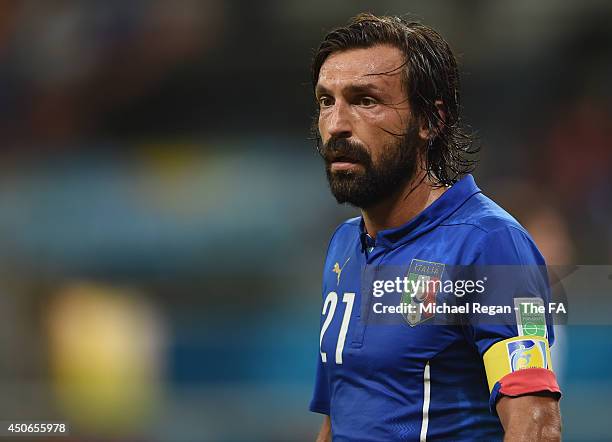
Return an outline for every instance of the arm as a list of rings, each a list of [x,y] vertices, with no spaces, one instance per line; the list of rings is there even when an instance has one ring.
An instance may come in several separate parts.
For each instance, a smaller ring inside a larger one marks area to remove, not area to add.
[[[504,442],[555,442],[561,440],[561,420],[558,399],[550,396],[525,395],[517,397],[502,396],[497,402],[496,409],[505,432]]]
[[[332,440],[331,425],[329,416],[325,416],[323,422],[316,440],[316,442],[331,442]]]

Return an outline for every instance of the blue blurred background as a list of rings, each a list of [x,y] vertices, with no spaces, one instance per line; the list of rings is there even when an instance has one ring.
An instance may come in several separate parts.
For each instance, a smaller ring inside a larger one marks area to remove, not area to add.
[[[464,117],[482,139],[481,164],[475,175],[481,187],[514,214],[529,229],[551,265],[602,265],[612,262],[612,128],[610,124],[612,96],[612,2],[563,0],[498,2],[476,0],[457,2],[397,1],[283,1],[148,0],[104,1],[0,1],[0,420],[62,419],[71,422],[75,440],[226,441],[306,441],[314,439],[321,417],[307,412],[318,349],[320,280],[326,244],[336,224],[357,212],[335,204],[327,189],[324,174],[309,133],[314,107],[309,82],[309,62],[324,33],[359,12],[410,14],[439,30],[458,54],[463,74]],[[566,440],[612,440],[609,399],[612,394],[612,329],[606,325],[587,326],[589,313],[581,324],[560,328],[557,364],[565,394],[562,404]],[[603,286],[604,297],[578,293],[595,312],[612,308],[610,285]]]

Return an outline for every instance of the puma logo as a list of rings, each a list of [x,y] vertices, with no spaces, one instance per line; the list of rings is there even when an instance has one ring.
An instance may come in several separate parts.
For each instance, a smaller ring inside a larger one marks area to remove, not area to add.
[[[349,261],[350,260],[350,256],[346,261],[342,267],[341,268],[338,262],[336,262],[332,270],[333,272],[337,274],[337,285],[339,285],[341,274],[344,268]]]

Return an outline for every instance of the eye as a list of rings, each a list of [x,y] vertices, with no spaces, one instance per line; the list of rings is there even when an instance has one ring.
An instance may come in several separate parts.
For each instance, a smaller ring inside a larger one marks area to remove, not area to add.
[[[359,98],[358,102],[360,106],[368,108],[372,107],[378,104],[377,100],[373,98],[368,96],[364,96]]]
[[[318,102],[320,107],[323,108],[333,105],[333,101],[331,97],[327,95],[322,95],[324,96],[319,97]]]

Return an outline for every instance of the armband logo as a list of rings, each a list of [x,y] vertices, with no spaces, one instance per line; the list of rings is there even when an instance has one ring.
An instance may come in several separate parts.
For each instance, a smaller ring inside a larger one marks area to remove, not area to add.
[[[549,368],[546,345],[546,342],[541,340],[524,339],[510,342],[507,343],[507,350],[510,367],[512,372],[527,368]]]
[[[494,388],[495,383],[510,373],[529,368],[540,368],[553,370],[549,346],[548,342],[545,338],[534,336],[519,336],[497,342],[486,351],[483,357],[490,392]]]

